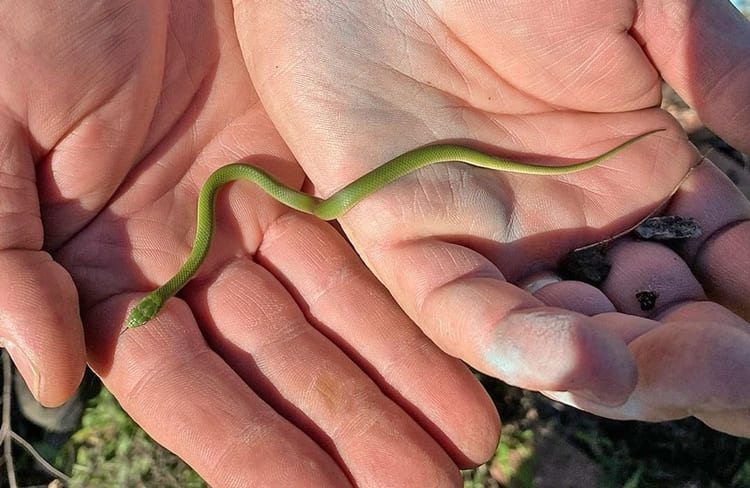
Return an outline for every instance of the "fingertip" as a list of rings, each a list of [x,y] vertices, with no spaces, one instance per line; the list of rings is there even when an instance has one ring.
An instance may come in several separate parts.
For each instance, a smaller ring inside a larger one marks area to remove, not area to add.
[[[66,378],[62,378],[60,382],[53,385],[49,385],[43,381],[40,381],[40,385],[37,392],[34,392],[34,396],[41,405],[48,408],[54,408],[62,405],[72,398],[80,385],[85,372],[85,363],[81,363],[81,368],[76,368],[77,372],[73,372]],[[24,376],[24,381],[29,384]]]
[[[11,277],[7,287],[10,292],[0,296],[0,341],[7,351],[33,395],[43,406],[54,407],[63,403],[73,395],[84,374],[86,360],[82,326],[78,311],[78,296],[73,282],[67,272],[46,253],[34,251],[6,251],[0,252],[0,274]]]
[[[464,457],[456,459],[460,469],[467,469],[476,467],[488,461],[495,453],[500,439],[502,423],[497,409],[493,407],[492,409],[482,411],[484,422],[479,422],[474,425],[482,430],[472,437],[476,442],[470,446],[465,446],[460,450]]]
[[[439,434],[431,432],[443,447],[460,469],[469,469],[483,464],[494,455],[500,438],[501,430],[501,422],[499,413],[488,393],[477,380],[471,382],[465,381],[459,385],[456,381],[451,387],[458,394],[451,399],[453,403],[453,411],[445,416],[442,425],[437,426],[445,429]],[[456,405],[455,399],[460,400],[460,405]],[[450,398],[453,393],[444,396]]]
[[[598,321],[588,316],[560,308],[546,307],[531,295],[511,284],[492,278],[462,278],[434,290],[424,302],[423,314],[442,318],[432,323],[425,331],[444,351],[462,359],[481,372],[519,387],[537,391],[558,391],[581,390],[594,392],[608,403],[625,402],[637,383],[637,372],[634,360],[624,340],[600,325]]]
[[[0,342],[18,371],[24,380],[29,390],[37,400],[39,400],[40,376],[38,368],[34,365],[22,349],[18,348],[14,343],[8,340],[0,340]]]
[[[625,402],[637,384],[638,374],[634,360],[624,341],[602,328],[598,328],[593,320],[588,317],[564,310],[551,308],[540,308],[515,311],[507,315],[498,326],[495,339],[486,349],[485,360],[490,374],[518,386],[538,391],[575,391],[595,401],[608,405],[617,405]]]
[[[20,374],[34,398],[44,407],[51,408],[60,406],[72,397],[82,380],[85,370],[85,361],[81,358],[73,357],[67,363],[65,368],[57,368],[50,374],[46,373],[54,368],[44,367],[44,358],[33,361],[23,349],[10,340],[0,339],[2,346],[7,352],[13,364]]]

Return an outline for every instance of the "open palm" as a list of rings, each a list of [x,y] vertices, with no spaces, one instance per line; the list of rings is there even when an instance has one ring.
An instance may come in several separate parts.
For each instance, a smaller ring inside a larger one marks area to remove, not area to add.
[[[720,430],[750,436],[750,329],[748,323],[750,205],[709,163],[699,166],[670,201],[664,212],[698,218],[704,236],[676,249],[652,243],[621,240],[610,249],[612,272],[600,289],[580,282],[549,279],[559,259],[571,249],[605,239],[630,227],[661,205],[700,158],[673,120],[659,109],[661,76],[670,77],[701,105],[701,90],[679,76],[690,59],[669,63],[666,56],[672,46],[684,55],[678,14],[666,28],[656,5],[649,11],[637,11],[636,2],[334,2],[280,3],[236,2],[244,51],[254,84],[275,125],[321,194],[326,195],[392,157],[412,148],[440,141],[459,141],[505,155],[550,162],[586,159],[622,142],[626,137],[657,128],[668,128],[587,172],[556,178],[505,175],[458,165],[435,166],[401,180],[363,201],[342,219],[342,226],[361,256],[413,320],[444,350],[489,374],[599,414],[620,418],[662,420],[694,415]],[[715,122],[738,145],[748,110],[726,116],[737,123]],[[744,96],[749,73],[740,74],[738,83],[725,79],[726,96]],[[652,311],[641,311],[636,292],[652,291],[659,300]],[[732,22],[725,5],[715,15]],[[747,37],[747,26],[727,25]],[[707,120],[717,120],[716,114],[707,109]]]
[[[410,475],[432,487],[459,483],[458,467],[480,462],[494,450],[499,425],[490,401],[465,366],[436,348],[396,305],[331,226],[281,206],[250,184],[234,184],[219,196],[214,247],[196,279],[147,326],[119,336],[128,306],[172,275],[186,257],[193,238],[197,191],[213,168],[243,158],[267,169],[289,185],[301,187],[305,178],[259,103],[240,52],[230,2],[180,2],[66,3],[56,8],[44,2],[27,2],[2,22],[9,34],[0,39],[6,63],[1,87],[3,140],[0,194],[0,274],[12,277],[11,285],[1,297],[0,333],[35,394],[47,405],[60,404],[78,383],[84,363],[83,329],[88,361],[128,411],[150,434],[189,462],[214,486],[298,485],[305,486],[387,486]],[[72,277],[80,298],[81,325]],[[33,366],[24,370],[25,355]]]

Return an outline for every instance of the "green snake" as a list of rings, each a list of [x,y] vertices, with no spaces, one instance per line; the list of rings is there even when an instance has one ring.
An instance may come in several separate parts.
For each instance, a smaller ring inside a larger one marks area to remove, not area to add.
[[[463,146],[443,144],[424,147],[404,153],[350,183],[325,200],[300,192],[281,183],[264,171],[251,165],[238,163],[223,166],[211,174],[200,191],[197,207],[197,222],[195,238],[191,252],[184,264],[170,280],[144,297],[130,312],[126,320],[126,328],[131,329],[143,325],[156,316],[166,300],[173,296],[189,281],[199,268],[208,251],[214,228],[214,203],[217,192],[224,184],[237,180],[247,180],[256,184],[276,200],[296,210],[314,215],[323,220],[334,220],[344,214],[365,197],[398,179],[418,169],[435,163],[462,162],[477,167],[507,172],[535,175],[560,175],[584,170],[600,163],[644,137],[665,129],[657,129],[634,136],[623,143],[589,160],[565,166],[545,166],[498,158]]]

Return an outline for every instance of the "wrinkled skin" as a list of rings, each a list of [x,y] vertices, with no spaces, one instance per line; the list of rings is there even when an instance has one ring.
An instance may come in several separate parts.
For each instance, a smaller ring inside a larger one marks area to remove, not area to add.
[[[700,157],[671,118],[658,108],[661,96],[660,75],[675,87],[717,133],[748,152],[750,117],[750,27],[727,2],[626,2],[356,2],[278,2],[273,9],[260,1],[246,1],[238,12],[242,44],[255,86],[277,128],[321,194],[326,195],[363,172],[408,149],[441,140],[477,141],[501,148],[502,153],[584,159],[623,140],[625,136],[664,126],[668,131],[649,138],[597,168],[561,178],[510,176],[455,165],[431,169],[401,181],[357,206],[342,221],[343,228],[366,263],[415,322],[442,349],[490,375],[605,416],[659,421],[694,415],[718,429],[750,436],[750,301],[750,204],[709,162],[698,167],[669,202],[664,213],[696,217],[703,227],[703,236],[673,250],[662,245],[622,240],[611,249],[612,273],[600,289],[573,281],[558,282],[550,274],[559,258],[574,248],[605,239],[634,225],[663,202]],[[654,310],[643,312],[634,294],[645,289],[659,296]]]
[[[89,363],[126,409],[152,436],[190,463],[213,486],[266,486],[273,483],[303,486],[389,486],[409,475],[439,487],[460,482],[458,467],[479,463],[493,451],[499,428],[498,416],[485,392],[461,362],[443,353],[406,317],[332,226],[279,205],[251,185],[233,185],[218,198],[218,227],[214,245],[200,276],[148,326],[119,336],[127,308],[145,292],[168,278],[185,258],[191,244],[197,190],[212,169],[245,155],[291,185],[300,187],[305,177],[257,99],[237,42],[230,3],[181,2],[177,5],[147,1],[94,6],[67,2],[50,11],[49,2],[25,3],[1,20],[9,33],[0,38],[5,64],[1,88],[3,138],[0,179],[1,273],[13,281],[0,297],[0,333],[17,363],[27,354],[37,373],[21,368],[34,393],[47,405],[59,404],[71,394],[81,375],[85,361],[83,335]]]
[[[660,203],[699,158],[673,121],[658,109],[660,72],[724,138],[747,151],[748,42],[731,44],[711,28],[748,40],[747,27],[721,8],[705,6],[694,15],[673,15],[665,30],[658,1],[642,12],[631,2],[613,3],[601,12],[586,2],[568,2],[564,12],[526,2],[497,8],[482,2],[460,10],[419,2],[356,2],[357,11],[343,10],[341,2],[120,2],[51,4],[32,0],[2,14],[0,98],[0,274],[10,281],[0,294],[0,337],[37,397],[47,406],[63,402],[78,384],[86,359],[123,406],[152,436],[186,460],[212,485],[392,486],[411,478],[428,487],[459,484],[458,467],[480,462],[494,451],[498,419],[487,397],[457,357],[490,374],[606,416],[655,420],[694,415],[718,429],[750,436],[748,293],[750,282],[748,204],[709,163],[699,166],[670,201],[667,212],[695,216],[704,226],[704,236],[674,251],[655,244],[622,241],[612,249],[613,273],[601,291],[576,282],[556,282],[530,293],[564,252],[629,227]],[[342,220],[346,235],[384,288],[331,226],[281,207],[251,185],[235,184],[220,196],[215,244],[198,277],[147,326],[118,336],[128,306],[173,273],[190,251],[196,194],[210,170],[240,157],[265,168],[293,187],[309,187],[324,195],[394,155],[433,141],[456,139],[531,159],[579,159],[602,151],[631,134],[658,127],[670,128],[587,173],[557,178],[508,176],[451,164],[425,170],[370,197]],[[648,315],[633,306],[632,291],[646,288],[659,292],[657,308]]]

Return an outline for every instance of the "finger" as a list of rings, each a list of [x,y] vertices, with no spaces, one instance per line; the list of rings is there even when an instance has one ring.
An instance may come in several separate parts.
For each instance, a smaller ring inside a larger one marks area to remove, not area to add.
[[[429,486],[450,486],[458,481],[459,470],[436,442],[411,418],[381,391],[375,383],[332,342],[309,324],[294,300],[270,273],[248,259],[238,259],[226,265],[212,278],[210,287],[192,287],[185,296],[190,302],[199,304],[196,309],[209,343],[266,402],[313,438],[347,469],[356,485],[393,486],[406,476],[413,476]],[[386,451],[376,446],[389,446]]]
[[[91,310],[85,318],[90,327],[87,337],[92,367],[126,410],[152,437],[186,461],[212,486],[242,486],[295,485],[317,487],[350,486],[346,476],[331,457],[302,432],[275,412],[245,384],[243,380],[205,343],[188,307],[179,300],[170,300],[161,314],[147,326],[118,336],[129,300],[125,297],[107,301]]]
[[[747,425],[740,423],[732,431],[725,421],[750,405],[750,396],[740,393],[747,390],[742,385],[750,373],[750,326],[735,315],[716,304],[707,301],[700,284],[684,261],[670,248],[656,243],[621,240],[609,250],[608,257],[612,265],[611,271],[602,288],[619,310],[631,315],[611,314],[598,317],[612,329],[621,329],[637,362],[639,374],[638,386],[627,403],[615,410],[570,396],[551,395],[559,400],[571,403],[591,412],[608,417],[653,420],[666,420],[695,415],[729,432],[742,433]],[[651,294],[648,302],[638,298],[641,293]],[[633,315],[645,317],[637,320]]]
[[[706,159],[683,184],[666,211],[671,214],[695,218],[704,232],[700,238],[688,240],[677,248],[686,261],[690,263],[709,297],[727,307],[747,320],[750,320],[750,255],[747,251],[750,247],[750,203],[720,170]]]
[[[35,398],[47,407],[58,406],[71,396],[82,379],[85,367],[85,354],[82,328],[77,305],[78,299],[74,284],[67,272],[46,253],[37,251],[6,250],[0,252],[0,275],[6,277],[0,297],[0,344],[8,351]]]
[[[572,280],[563,280],[557,276],[548,275],[544,276],[536,276],[529,280],[524,280],[523,287],[548,306],[567,309],[589,316],[616,310],[614,306],[607,296],[600,290],[583,282]]]
[[[85,366],[85,358],[82,327],[78,312],[78,298],[73,282],[68,273],[46,253],[41,251],[43,235],[36,190],[34,168],[28,149],[23,142],[27,135],[17,127],[0,120],[0,133],[5,135],[4,142],[0,143],[0,274],[4,280],[0,298],[0,342],[8,351],[34,396],[45,406],[57,406],[70,397],[81,380]]]
[[[482,463],[494,452],[499,432],[497,413],[485,391],[461,362],[444,354],[418,329],[398,307],[388,293],[366,269],[353,251],[332,227],[314,222],[309,218],[280,219],[265,235],[256,257],[266,267],[289,289],[314,325],[341,348],[370,376],[387,395],[397,403],[438,441],[461,466]]]
[[[572,312],[548,307],[529,294],[506,282],[498,269],[484,257],[465,247],[431,239],[400,244],[376,258],[408,265],[409,273],[396,273],[385,276],[386,281],[394,284],[394,290],[410,289],[414,293],[397,295],[415,298],[401,302],[405,309],[420,324],[427,335],[449,354],[460,357],[479,370],[518,386],[536,390],[579,390],[612,404],[624,401],[635,385],[636,373],[633,360],[622,340],[597,327],[591,318]]]
[[[750,101],[747,87],[750,82],[750,24],[730,2],[723,0],[685,0],[677,2],[672,1],[640,2],[642,14],[637,16],[633,31],[664,78],[697,112],[703,122],[731,144],[745,151],[750,151],[746,129],[750,123]]]
[[[597,328],[619,338],[627,345],[638,337],[660,325],[656,321],[643,319],[614,312],[614,305],[602,291],[588,284],[570,280],[565,280],[552,283],[535,292],[534,296],[542,300],[546,305],[563,308],[594,317]]]
[[[620,312],[641,317],[656,317],[671,306],[687,301],[705,300],[706,297],[700,284],[684,261],[679,255],[664,245],[651,242],[642,242],[627,240],[620,240],[608,251],[607,256],[612,267],[608,276],[601,288]]]
[[[750,381],[750,324],[719,305],[711,302],[688,302],[672,308],[659,317],[665,327],[656,329],[634,343],[634,354],[644,359],[639,364],[648,364],[653,378],[663,377],[674,386],[664,390],[668,398],[671,390],[678,394],[676,405],[695,412],[718,412],[750,407],[750,391],[747,387]],[[658,361],[662,367],[651,367],[651,361]],[[662,334],[670,340],[661,340],[656,337]],[[648,375],[647,371],[644,376],[648,384]]]
[[[632,341],[629,345],[638,365],[638,385],[626,403],[613,409],[566,393],[549,395],[596,414],[612,418],[657,421],[677,419],[693,415],[717,424],[724,431],[743,436],[748,427],[746,420],[733,428],[725,422],[731,418],[743,418],[742,412],[750,408],[750,391],[746,386],[750,380],[750,325],[729,311],[711,302],[691,302],[672,308],[660,318],[661,324]]]

